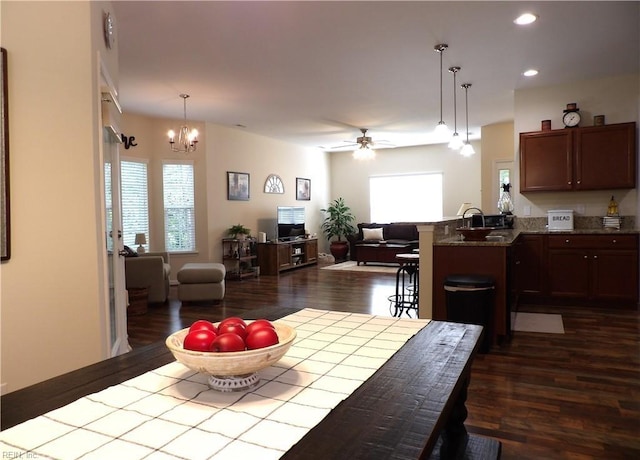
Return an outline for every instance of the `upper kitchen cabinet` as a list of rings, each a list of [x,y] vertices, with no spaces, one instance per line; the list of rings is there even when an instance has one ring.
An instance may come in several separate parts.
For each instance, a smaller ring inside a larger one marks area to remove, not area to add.
[[[520,192],[543,191],[572,190],[573,160],[573,130],[560,130],[520,133]]]
[[[520,133],[520,192],[588,190],[636,188],[636,123],[632,122],[600,126]]]
[[[575,189],[581,190],[628,188],[636,188],[636,134],[635,123],[625,123],[605,126],[580,128],[575,133],[575,146],[576,154],[575,158],[576,178]]]

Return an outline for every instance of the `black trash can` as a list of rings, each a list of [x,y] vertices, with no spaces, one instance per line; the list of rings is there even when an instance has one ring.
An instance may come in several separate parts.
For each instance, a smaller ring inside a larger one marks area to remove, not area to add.
[[[493,330],[493,319],[495,282],[491,277],[480,275],[450,275],[445,279],[444,286],[446,293],[446,303],[447,321],[480,325],[484,327],[484,332],[479,351],[481,353],[489,353],[492,344]]]

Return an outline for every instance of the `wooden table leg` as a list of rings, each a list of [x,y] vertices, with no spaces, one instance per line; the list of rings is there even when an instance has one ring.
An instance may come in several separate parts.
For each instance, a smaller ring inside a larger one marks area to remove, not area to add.
[[[468,439],[468,435],[464,423],[468,415],[468,412],[465,405],[467,397],[467,391],[469,383],[468,376],[465,381],[458,397],[455,401],[453,409],[441,436],[442,442],[440,449],[440,459],[449,459],[462,458],[461,456],[466,450]]]

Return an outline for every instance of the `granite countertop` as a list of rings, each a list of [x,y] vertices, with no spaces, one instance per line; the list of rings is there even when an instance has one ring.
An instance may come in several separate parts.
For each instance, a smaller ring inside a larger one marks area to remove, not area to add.
[[[491,232],[485,241],[467,241],[463,240],[461,235],[457,234],[439,240],[434,242],[434,246],[458,246],[462,245],[469,246],[510,246],[516,239],[521,234],[578,235],[582,234],[597,235],[620,234],[639,234],[640,231],[633,229],[619,229],[621,230],[599,228],[585,229],[575,229],[571,231],[550,231],[545,228],[540,230],[532,229],[498,229]]]
[[[519,230],[499,229],[491,232],[484,241],[471,241],[463,240],[461,235],[456,233],[455,235],[433,242],[434,246],[457,246],[461,245],[470,246],[510,246],[521,232]]]

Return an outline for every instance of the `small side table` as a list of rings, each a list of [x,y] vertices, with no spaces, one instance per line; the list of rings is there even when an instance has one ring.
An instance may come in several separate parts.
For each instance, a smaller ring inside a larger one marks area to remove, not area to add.
[[[396,260],[401,264],[396,273],[396,285],[395,294],[389,297],[390,305],[390,311],[393,316],[399,317],[404,313],[411,317],[410,312],[415,310],[417,318],[418,304],[418,290],[419,268],[419,254],[415,253],[396,254]]]
[[[128,293],[129,305],[127,309],[127,314],[131,316],[134,315],[139,315],[146,314],[148,310],[148,288],[129,288]]]

